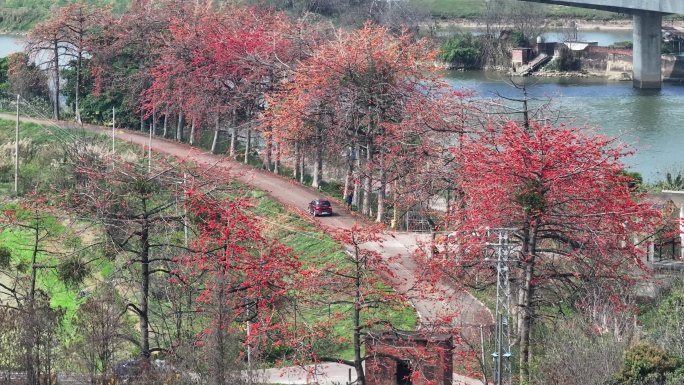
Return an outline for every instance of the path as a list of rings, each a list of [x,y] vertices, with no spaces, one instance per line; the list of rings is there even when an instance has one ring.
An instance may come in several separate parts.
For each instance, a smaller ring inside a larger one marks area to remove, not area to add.
[[[218,155],[214,155],[188,145],[160,138],[154,136],[152,146],[154,151],[167,154],[194,161],[201,165],[214,165],[229,169],[236,179],[243,183],[265,192],[292,211],[305,214],[310,201],[322,195],[314,189],[300,184],[293,180],[239,163]],[[458,316],[453,326],[462,326],[469,330],[475,325],[494,323],[491,312],[480,302],[465,290],[453,288],[437,282],[434,293],[411,300],[423,324],[428,324],[439,316],[458,310]],[[400,291],[414,285],[416,281],[415,272],[419,271],[419,267],[411,256],[420,243],[420,234],[394,232],[386,234],[381,244],[372,244],[368,246],[388,257],[400,256],[390,264],[396,275],[396,289]],[[332,228],[345,229],[365,223],[345,210],[339,209],[333,217],[319,217],[320,223]],[[118,141],[123,141],[147,148],[149,144],[149,135],[141,132],[117,130],[115,136]],[[81,129],[98,134],[111,135],[111,128],[65,122],[60,122],[59,127]],[[460,379],[454,384],[480,385],[481,381],[454,375]],[[32,122],[43,125],[54,125],[53,121],[28,118],[20,118],[24,122]],[[0,118],[12,120],[17,117],[7,114],[0,114]],[[341,201],[335,207],[345,207]],[[346,369],[343,374],[344,378],[348,375]]]

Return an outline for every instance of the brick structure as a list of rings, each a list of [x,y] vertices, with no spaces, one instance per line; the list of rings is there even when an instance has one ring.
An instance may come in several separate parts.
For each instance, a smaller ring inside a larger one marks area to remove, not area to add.
[[[370,357],[366,362],[365,368],[367,385],[452,385],[453,379],[453,336],[444,334],[426,334],[419,332],[390,331],[392,332],[371,332],[365,337],[366,353]]]
[[[533,50],[530,48],[512,48],[512,63],[513,67],[518,68],[522,66],[527,64],[530,60],[533,54]]]

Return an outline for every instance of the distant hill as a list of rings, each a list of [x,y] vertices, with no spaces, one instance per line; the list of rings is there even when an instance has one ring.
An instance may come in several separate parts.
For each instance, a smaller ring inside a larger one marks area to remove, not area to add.
[[[78,1],[79,0],[0,0],[0,31],[10,31],[15,32],[28,31],[32,26],[46,18],[50,13],[51,9]],[[424,15],[428,15],[435,19],[476,18],[481,16],[484,10],[483,0],[395,0],[400,3],[409,2]],[[602,19],[619,17],[619,15],[605,12],[558,6],[545,6],[550,17],[570,17],[586,19]],[[338,14],[329,15],[325,14],[332,11],[336,13],[343,12],[345,0],[320,0],[310,3],[313,10],[342,21]],[[123,13],[131,0],[80,0],[85,3],[112,7],[115,13]],[[262,3],[289,11],[288,7],[302,7],[297,0],[245,0],[249,3]],[[369,8],[374,0],[365,0]],[[359,0],[352,2],[358,4]]]
[[[17,32],[28,31],[32,26],[46,18],[50,13],[51,9],[69,4],[70,3],[78,2],[78,0],[0,0],[0,31],[11,32]],[[81,0],[80,2],[104,6],[111,5],[115,12],[124,12],[130,0]]]
[[[482,16],[484,9],[483,0],[408,0],[418,4],[433,17],[440,19],[467,18],[475,18]],[[540,5],[546,9],[549,17],[566,18],[595,19],[606,19],[611,18],[624,17],[614,13],[572,7],[556,6],[546,6]]]

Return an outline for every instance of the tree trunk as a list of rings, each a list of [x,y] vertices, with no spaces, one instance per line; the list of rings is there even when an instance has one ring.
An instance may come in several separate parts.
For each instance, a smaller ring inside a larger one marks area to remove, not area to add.
[[[350,191],[353,190],[353,179],[354,163],[352,158],[348,157],[347,159],[348,161],[348,165],[347,170],[345,175],[344,188],[344,192],[343,196],[345,197],[348,196]]]
[[[531,337],[534,319],[532,309],[532,302],[534,294],[534,283],[536,256],[536,237],[538,226],[538,220],[534,219],[530,229],[526,231],[524,238],[527,251],[523,250],[523,255],[526,259],[522,266],[522,274],[518,296],[518,304],[517,304],[519,328],[520,368],[520,384],[529,384],[530,380],[530,366],[532,357],[530,348],[531,344]]]
[[[164,114],[163,133],[163,137],[166,138],[168,137],[168,125],[169,117],[168,112]]]
[[[180,111],[178,116],[178,120],[176,130],[176,141],[181,142],[183,141],[184,137],[185,116],[183,112],[184,111]]]
[[[244,163],[248,165],[249,159],[249,153],[251,145],[251,129],[247,127],[246,133],[245,146],[244,159]]]
[[[60,87],[59,64],[59,49],[57,41],[53,41],[53,64],[54,88],[53,111],[54,115],[54,119],[58,121],[60,120]]]
[[[82,55],[79,49],[77,57],[76,74],[75,97],[75,119],[79,124],[82,123],[80,112],[80,97],[82,62]]]
[[[229,153],[231,159],[235,159],[236,153],[237,130],[236,123],[236,113],[234,110],[231,115],[231,137]]]
[[[157,122],[158,116],[157,118],[156,108],[153,108],[152,120],[152,124],[151,128],[152,132],[152,135],[155,136],[157,135]]]
[[[191,130],[189,140],[189,145],[193,146],[195,144],[196,126],[196,119],[197,118],[193,117],[191,125]]]
[[[210,152],[212,153],[210,154],[215,154],[216,149],[220,134],[220,123],[219,116],[217,113],[215,124],[215,126],[213,138]]]
[[[352,205],[359,207],[360,192],[361,186],[359,178],[359,172],[361,164],[360,153],[360,144],[356,141],[355,148],[355,152],[353,156],[356,162],[356,167],[357,173],[356,177],[352,180],[353,184],[353,188],[354,194],[352,202]]]
[[[299,164],[300,170],[300,178],[299,180],[301,184],[304,184],[305,178],[305,156],[303,152],[301,152],[300,155],[300,166]]]
[[[323,179],[323,174],[322,169],[323,165],[322,154],[322,150],[320,144],[315,147],[314,157],[315,155],[314,164],[312,187],[319,188],[319,190],[322,185]]]
[[[140,253],[141,271],[141,299],[139,313],[141,337],[140,342],[140,352],[143,357],[149,358],[151,354],[150,349],[149,330],[148,304],[150,283],[149,252],[150,248],[149,239],[149,233],[150,225],[146,211],[143,218],[141,233],[141,249]],[[145,205],[145,199],[142,204]]]
[[[271,154],[273,145],[273,141],[271,136],[270,135],[266,135],[266,144],[262,158],[262,169],[270,171],[271,169]]]
[[[144,132],[145,130],[145,125],[144,112],[141,107],[140,116],[140,132]]]
[[[293,179],[296,181],[300,179],[300,160],[301,154],[300,145],[299,141],[295,141],[294,146],[294,150]]]
[[[368,165],[364,178],[364,184],[363,188],[364,192],[362,207],[362,213],[365,215],[370,215],[372,180],[370,173],[369,165]],[[373,153],[372,141],[369,139],[367,143],[366,164],[370,165],[372,161],[372,151]]]
[[[273,171],[276,175],[280,175],[280,165],[282,153],[282,149],[279,141],[278,140],[275,144],[276,149],[275,151],[275,155]]]
[[[356,267],[355,282],[355,294],[354,303],[355,303],[353,316],[354,326],[354,332],[353,336],[354,342],[354,363],[357,376],[357,380],[356,384],[365,385],[365,376],[361,351],[362,345],[362,338],[361,309],[363,308],[364,294],[361,290],[362,278],[364,275],[364,268],[363,261],[359,259],[359,252],[357,247],[355,262]]]
[[[379,189],[377,195],[378,199],[377,206],[377,211],[376,222],[381,223],[385,221],[386,204],[385,200],[386,194],[386,179],[385,172],[381,170],[380,181],[379,179],[380,184]]]
[[[218,309],[217,320],[218,325],[214,326],[214,331],[216,347],[214,361],[214,365],[210,368],[216,371],[214,381],[215,385],[223,385],[226,379],[225,363],[227,362],[225,355],[227,348],[223,332],[224,326],[227,322],[225,320],[225,312],[224,301],[220,300],[224,297],[223,283],[219,283],[219,289],[216,297],[219,298],[218,303]]]

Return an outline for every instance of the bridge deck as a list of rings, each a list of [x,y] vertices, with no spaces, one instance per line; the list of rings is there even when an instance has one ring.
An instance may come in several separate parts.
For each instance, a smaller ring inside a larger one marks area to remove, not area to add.
[[[664,14],[684,14],[684,1],[680,0],[521,0],[524,1],[535,2],[548,4],[569,6],[594,9],[630,14],[646,12],[652,12]]]

